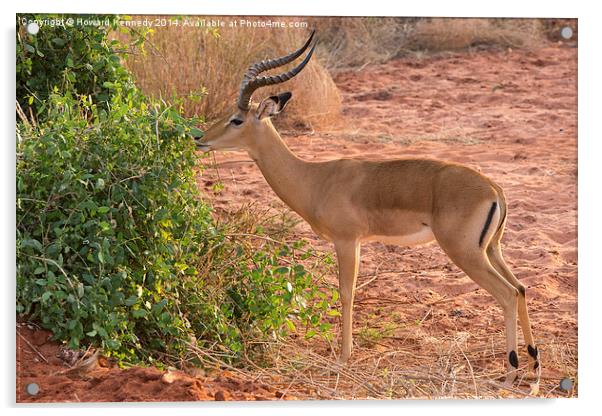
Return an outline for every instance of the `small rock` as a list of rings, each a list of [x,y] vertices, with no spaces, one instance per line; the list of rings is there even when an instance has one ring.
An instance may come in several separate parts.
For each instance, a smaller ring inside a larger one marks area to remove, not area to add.
[[[214,394],[215,401],[225,401],[226,399],[225,394],[221,389]]]
[[[161,381],[167,384],[172,384],[176,379],[175,373],[168,371],[162,376]]]

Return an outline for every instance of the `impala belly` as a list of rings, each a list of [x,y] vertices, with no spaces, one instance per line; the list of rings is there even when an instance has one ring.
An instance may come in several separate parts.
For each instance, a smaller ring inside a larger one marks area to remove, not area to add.
[[[362,238],[362,241],[378,241],[387,244],[405,246],[412,246],[427,243],[433,241],[435,238],[430,227],[424,226],[419,230],[410,234],[400,235],[374,235]]]
[[[386,244],[405,246],[410,246],[427,243],[435,239],[430,224],[432,220],[430,214],[423,211],[402,209],[381,209],[377,215],[372,215],[370,219],[369,227],[366,234],[360,239],[363,241],[379,241]]]

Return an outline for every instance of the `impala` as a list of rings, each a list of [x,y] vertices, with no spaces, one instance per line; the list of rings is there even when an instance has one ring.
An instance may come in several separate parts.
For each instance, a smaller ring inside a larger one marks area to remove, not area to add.
[[[339,269],[339,288],[342,307],[342,345],[339,362],[345,363],[352,353],[352,313],[361,242],[378,240],[388,244],[415,245],[436,240],[453,262],[499,302],[504,314],[506,335],[507,367],[506,384],[512,384],[517,375],[518,364],[517,347],[517,316],[520,322],[527,347],[531,369],[540,375],[538,352],[531,332],[524,287],[513,274],[503,259],[500,243],[507,217],[507,204],[501,187],[475,170],[463,165],[428,159],[405,159],[372,161],[343,159],[320,162],[310,162],[300,159],[290,151],[269,119],[283,111],[292,96],[290,92],[268,97],[258,104],[251,102],[251,95],[260,87],[282,83],[297,75],[308,63],[316,46],[315,42],[299,65],[286,72],[273,76],[258,76],[263,72],[288,64],[302,55],[313,41],[313,32],[304,45],[294,53],[275,59],[269,59],[252,65],[244,75],[236,108],[208,129],[203,137],[195,139],[197,147],[203,151],[232,150],[245,150],[256,163],[268,183],[280,198],[306,221],[318,235],[334,243]]]

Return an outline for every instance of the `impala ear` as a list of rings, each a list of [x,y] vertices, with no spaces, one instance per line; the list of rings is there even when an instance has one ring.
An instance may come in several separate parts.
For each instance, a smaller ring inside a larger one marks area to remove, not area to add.
[[[266,117],[270,117],[282,112],[288,102],[292,97],[292,92],[286,92],[275,96],[271,96],[263,100],[260,104],[257,110],[256,114],[258,119],[262,119]]]

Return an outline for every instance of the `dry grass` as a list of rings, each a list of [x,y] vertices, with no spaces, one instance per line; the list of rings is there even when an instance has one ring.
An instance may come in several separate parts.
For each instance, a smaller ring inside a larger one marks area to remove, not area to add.
[[[408,40],[406,48],[412,50],[425,50],[431,52],[451,51],[464,50],[472,47],[485,46],[496,46],[518,48],[533,48],[541,45],[543,38],[543,26],[540,19],[493,19],[471,18],[434,18],[421,20],[416,23]]]
[[[147,55],[132,54],[126,62],[144,93],[169,99],[174,96],[185,99],[185,113],[189,115],[202,115],[211,120],[222,115],[235,104],[242,76],[251,63],[270,57],[281,56],[301,46],[309,34],[309,29],[271,30],[259,28],[223,28],[218,33],[202,28],[161,27],[148,38]],[[255,101],[273,94],[289,90],[293,92],[293,99],[280,123],[293,127],[305,126],[310,128],[335,121],[340,115],[341,99],[337,88],[327,71],[316,60],[312,60],[303,72],[293,80],[283,85],[259,90],[254,96]],[[287,70],[289,66],[267,73],[272,73]]]
[[[249,360],[244,369],[228,367],[205,352],[193,347],[190,353],[208,367],[226,369],[251,382],[265,383],[277,388],[283,393],[301,399],[423,399],[528,398],[577,397],[576,359],[569,343],[558,343],[553,339],[540,345],[545,373],[540,380],[539,393],[531,395],[531,384],[533,380],[523,364],[518,379],[511,388],[503,387],[505,355],[503,348],[503,336],[501,332],[487,335],[459,332],[453,335],[433,337],[423,331],[412,329],[412,336],[420,341],[420,349],[413,345],[404,345],[404,339],[398,339],[380,342],[370,348],[356,347],[351,362],[344,366],[337,364],[331,345],[322,345],[315,339],[304,341],[300,338],[290,342],[278,342],[265,349],[273,351],[270,360],[259,365]],[[560,390],[557,374],[563,377],[571,377],[575,382],[574,389],[568,392]]]
[[[466,18],[407,18],[347,17],[345,18],[315,18],[312,22],[320,33],[320,37],[327,46],[319,54],[322,63],[330,70],[344,69],[350,67],[361,67],[367,64],[383,62],[395,57],[417,52],[432,53],[467,50],[474,47],[492,47],[534,48],[541,45],[544,40],[545,28],[552,24],[538,19],[488,19]]]
[[[334,18],[314,18],[312,22],[316,28],[322,42],[325,46],[318,51],[318,56],[323,65],[330,70],[335,70],[361,66],[372,63],[380,63],[385,62],[401,53],[407,44],[416,22],[420,20],[415,18],[373,17],[336,17]]]

